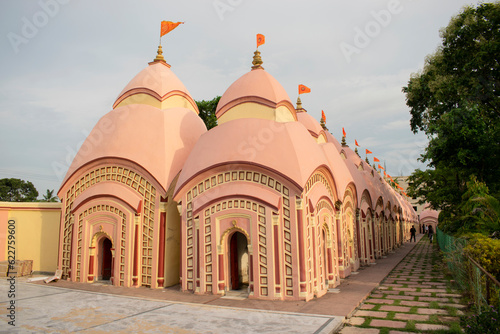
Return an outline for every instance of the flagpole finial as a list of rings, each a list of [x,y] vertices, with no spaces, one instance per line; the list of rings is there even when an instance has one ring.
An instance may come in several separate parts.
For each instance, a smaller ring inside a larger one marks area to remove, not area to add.
[[[153,64],[159,62],[165,65],[170,68],[170,65],[166,62],[164,57],[163,54],[162,47],[160,44],[158,47],[157,55],[155,59],[151,62],[148,64]]]
[[[165,57],[164,59],[161,43],[158,47],[157,54],[156,58],[154,59],[155,63],[157,61],[161,61],[165,62]]]
[[[297,103],[296,103],[297,105],[296,110],[297,112],[301,112],[305,111],[302,106],[302,101],[301,103],[300,95],[297,99]]]
[[[324,118],[321,118],[320,122],[320,126],[324,129],[322,130],[328,131],[328,127],[327,129],[326,124]]]
[[[256,50],[254,53],[252,64],[253,64],[252,69],[263,69],[263,67],[261,66],[263,63],[262,59],[260,55],[261,54],[260,51]]]
[[[346,147],[349,145],[347,145],[345,136],[342,136],[342,140],[341,143],[342,147]]]

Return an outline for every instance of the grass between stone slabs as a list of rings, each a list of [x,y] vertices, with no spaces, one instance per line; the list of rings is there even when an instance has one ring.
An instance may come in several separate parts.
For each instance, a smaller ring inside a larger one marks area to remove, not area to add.
[[[456,317],[458,313],[458,312],[457,308],[450,306],[445,306],[442,308],[446,309],[450,316]]]
[[[373,318],[371,317],[366,317],[364,323],[359,326],[359,327],[364,328],[369,328],[370,326],[370,324]]]
[[[430,315],[429,320],[429,322],[434,323],[442,323],[440,322],[439,322],[438,315],[436,314],[432,315]]]
[[[441,308],[438,303],[439,302],[433,301],[429,303],[429,308],[433,308],[437,309]]]
[[[408,320],[405,328],[404,329],[408,331],[415,331],[416,329],[415,325],[415,321],[413,320]]]

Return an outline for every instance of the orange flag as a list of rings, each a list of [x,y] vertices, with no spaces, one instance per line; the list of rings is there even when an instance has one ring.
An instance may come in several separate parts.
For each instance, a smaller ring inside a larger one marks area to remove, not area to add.
[[[372,154],[372,152],[370,150],[366,149],[366,154]]]
[[[305,93],[310,93],[311,91],[311,89],[304,85],[300,84],[299,85],[298,87],[299,95]]]
[[[344,129],[344,126],[342,129],[343,136],[346,137],[346,133]]]
[[[179,25],[185,23],[183,22],[174,22],[176,23],[169,21],[162,21],[161,24],[161,32],[160,37],[163,36],[173,30]]]
[[[257,37],[257,49],[261,44],[262,46],[265,42],[265,36],[261,34],[257,34],[256,39]]]
[[[324,112],[322,109],[322,118],[323,122],[326,122],[326,117]]]
[[[378,166],[379,169],[384,169],[379,163]]]
[[[360,146],[355,138],[355,145],[359,147]]]
[[[380,160],[378,158],[374,157],[374,162],[380,162]]]

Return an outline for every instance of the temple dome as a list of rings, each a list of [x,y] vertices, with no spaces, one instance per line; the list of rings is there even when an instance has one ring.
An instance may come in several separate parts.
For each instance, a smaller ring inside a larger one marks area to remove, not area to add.
[[[279,123],[272,120],[255,119],[237,119],[228,123],[222,124],[212,129],[203,135],[193,149],[179,177],[175,193],[179,192],[188,182],[199,174],[209,169],[224,165],[248,165],[259,166],[279,174],[302,188],[314,171],[320,166],[329,166],[328,161],[320,148],[302,125],[296,122]]]
[[[274,120],[280,122],[297,121],[295,109],[288,95],[285,90],[279,82],[259,65],[258,65],[238,79],[228,88],[222,96],[217,107],[216,114],[219,124],[235,119],[244,118],[257,118]]]
[[[78,170],[87,164],[100,159],[111,158],[128,160],[144,168],[167,190],[170,184],[180,171],[189,154],[201,135],[207,131],[203,121],[191,110],[184,108],[171,108],[167,112],[148,105],[131,104],[115,108],[100,119],[80,148],[71,165],[62,184],[61,189],[68,179]]]
[[[420,214],[420,222],[433,221],[438,221],[439,212],[435,210],[429,208],[425,208]]]
[[[119,107],[132,104],[146,104],[161,109],[175,108],[179,107],[189,109],[197,113],[199,112],[195,102],[184,85],[171,69],[169,65],[164,61],[155,60],[133,78],[126,86],[119,95],[113,105],[113,109]]]
[[[326,133],[323,129],[319,122],[316,119],[306,112],[297,112],[297,121],[304,125],[311,135],[315,138],[318,143],[324,143],[328,141],[328,138]]]

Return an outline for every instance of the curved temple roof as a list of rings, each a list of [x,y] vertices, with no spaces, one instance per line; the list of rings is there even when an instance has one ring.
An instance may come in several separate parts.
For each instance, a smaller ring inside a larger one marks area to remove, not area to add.
[[[206,128],[202,120],[193,111],[182,108],[171,108],[168,112],[146,105],[133,104],[114,109],[100,119],[83,144],[73,161],[64,180],[63,185],[69,178],[74,173],[83,166],[88,163],[101,158],[120,158],[132,161],[146,169],[166,190],[172,181],[182,168],[192,148],[196,143],[201,135],[206,132]]]

